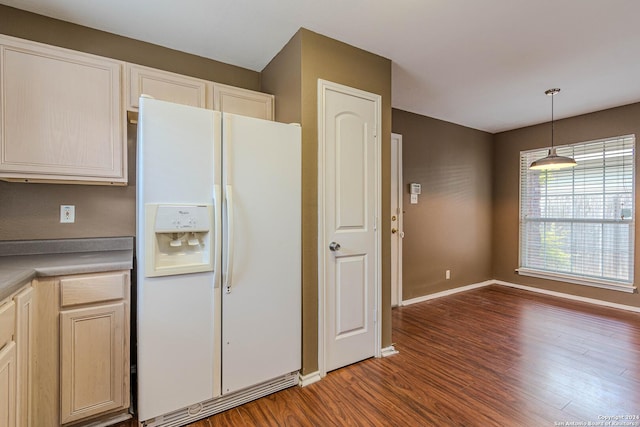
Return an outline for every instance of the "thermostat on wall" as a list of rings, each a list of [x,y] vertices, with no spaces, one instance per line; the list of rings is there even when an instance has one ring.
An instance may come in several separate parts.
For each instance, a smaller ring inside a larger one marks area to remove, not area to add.
[[[411,183],[409,184],[410,196],[410,203],[413,204],[417,204],[418,202],[418,195],[421,194],[421,184],[417,183]]]

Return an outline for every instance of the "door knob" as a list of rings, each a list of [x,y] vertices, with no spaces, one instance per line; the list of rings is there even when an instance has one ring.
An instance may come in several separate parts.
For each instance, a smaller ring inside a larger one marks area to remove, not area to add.
[[[397,233],[397,229],[396,228],[392,228],[391,231],[392,235],[393,234]]]
[[[329,249],[332,251],[339,251],[341,247],[341,245],[339,243],[335,242],[331,242],[329,245]]]

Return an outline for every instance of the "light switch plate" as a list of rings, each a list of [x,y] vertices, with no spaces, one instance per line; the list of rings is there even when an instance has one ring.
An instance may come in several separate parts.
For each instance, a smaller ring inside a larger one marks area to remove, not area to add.
[[[60,223],[74,223],[75,221],[75,206],[73,205],[61,205],[60,208]]]

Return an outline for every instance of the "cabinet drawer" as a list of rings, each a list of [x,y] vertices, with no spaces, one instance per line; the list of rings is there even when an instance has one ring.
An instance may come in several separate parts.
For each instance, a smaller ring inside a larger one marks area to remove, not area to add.
[[[118,274],[96,275],[64,278],[60,280],[61,298],[61,306],[67,306],[91,303],[121,299],[125,299],[125,293],[126,273],[116,273]]]
[[[0,306],[0,350],[7,342],[11,341],[14,334],[15,328],[15,305],[14,301],[9,301]]]

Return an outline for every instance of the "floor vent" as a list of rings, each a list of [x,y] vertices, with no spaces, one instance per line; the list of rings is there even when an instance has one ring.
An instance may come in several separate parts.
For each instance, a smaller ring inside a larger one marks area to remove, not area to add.
[[[241,391],[203,402],[145,421],[141,424],[146,427],[177,427],[182,426],[221,412],[284,389],[294,386],[298,384],[298,371],[284,376]],[[194,410],[195,408],[202,409],[198,411]]]

